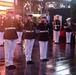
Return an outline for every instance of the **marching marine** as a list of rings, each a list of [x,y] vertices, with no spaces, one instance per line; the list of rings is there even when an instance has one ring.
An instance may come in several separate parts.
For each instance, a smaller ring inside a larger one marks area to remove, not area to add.
[[[66,21],[64,28],[66,32],[66,43],[69,44],[71,43],[71,39],[72,31],[72,27],[71,18],[67,18]]]
[[[36,25],[33,21],[33,16],[30,12],[27,16],[27,20],[25,24],[24,23],[25,35],[24,37],[25,41],[25,49],[26,63],[29,64],[34,64],[34,62],[32,60],[32,52],[35,39],[35,29]]]
[[[7,12],[7,16],[3,23],[5,31],[4,32],[4,38],[3,36],[4,40],[4,44],[5,56],[5,61],[6,69],[10,69],[8,70],[12,69],[16,69],[16,67],[13,63],[13,59],[15,50],[18,37],[17,35],[16,28],[17,28],[14,20],[12,17],[12,15],[13,11],[9,10]]]
[[[39,43],[40,55],[40,59],[43,63],[44,62],[48,61],[47,57],[48,45],[49,36],[48,31],[49,26],[47,22],[46,16],[47,15],[43,14],[41,20],[38,25],[38,29],[40,30],[39,37]]]
[[[59,15],[56,15],[56,17],[54,21],[54,24],[53,29],[54,27],[53,34],[53,39],[55,40],[53,40],[56,44],[59,43],[60,30],[60,24]]]

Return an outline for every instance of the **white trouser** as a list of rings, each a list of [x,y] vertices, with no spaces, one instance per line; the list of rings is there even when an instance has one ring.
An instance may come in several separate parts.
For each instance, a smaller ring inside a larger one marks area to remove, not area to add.
[[[48,41],[44,42],[43,41],[39,41],[40,53],[40,59],[46,59],[47,57],[47,53],[48,45]]]
[[[0,32],[0,45],[3,45],[3,38],[4,32]]]
[[[72,32],[66,32],[66,43],[70,43],[71,41],[71,36]]]
[[[26,39],[25,40],[25,49],[26,61],[31,61],[33,59],[31,59],[33,47],[35,39],[30,39],[32,40]]]
[[[16,48],[17,40],[4,40],[4,44],[5,56],[5,60],[6,66],[13,65],[13,60],[15,48]]]
[[[16,43],[21,43],[22,36],[22,32],[17,32],[18,38],[18,42]]]
[[[54,31],[54,40],[55,42],[59,42],[60,31]]]

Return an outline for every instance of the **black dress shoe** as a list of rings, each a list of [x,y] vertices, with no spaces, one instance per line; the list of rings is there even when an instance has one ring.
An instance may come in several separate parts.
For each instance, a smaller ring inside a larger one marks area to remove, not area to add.
[[[4,46],[5,45],[1,44],[0,47]]]
[[[21,43],[16,43],[19,45],[21,45]]]
[[[66,44],[70,44],[68,41]]]
[[[14,69],[16,69],[16,66],[14,65],[9,65]]]
[[[59,42],[55,42],[55,44],[59,44]]]
[[[11,70],[16,69],[16,66],[12,65],[8,66],[6,66],[6,69]]]
[[[28,66],[30,64],[34,64],[34,62],[32,61],[27,61]]]
[[[46,62],[50,60],[48,59],[41,59],[42,62]]]

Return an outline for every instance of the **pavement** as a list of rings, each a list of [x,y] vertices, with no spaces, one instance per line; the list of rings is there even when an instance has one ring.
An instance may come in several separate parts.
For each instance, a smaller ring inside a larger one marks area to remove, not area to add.
[[[36,63],[32,65],[27,65],[25,59],[25,45],[23,42],[21,45],[17,45],[16,48],[14,56],[14,65],[16,65],[17,69],[13,70],[8,70],[5,68],[4,53],[4,46],[1,46],[0,49],[0,75],[76,75],[76,44],[67,44],[63,41],[60,42],[60,44],[56,44],[50,40],[49,41],[47,58],[48,56],[49,60],[48,62],[41,62],[39,58],[39,47],[38,40],[36,40],[35,43],[32,56],[32,60]]]

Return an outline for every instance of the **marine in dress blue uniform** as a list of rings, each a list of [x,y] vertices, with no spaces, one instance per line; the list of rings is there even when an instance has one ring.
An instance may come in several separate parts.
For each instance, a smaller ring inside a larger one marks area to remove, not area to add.
[[[4,38],[3,36],[4,40],[4,44],[5,56],[5,60],[6,68],[9,69],[15,69],[16,67],[15,65],[14,67],[13,61],[14,53],[16,46],[17,40],[18,38],[16,29],[17,27],[15,23],[14,19],[12,19],[12,13],[14,12],[10,11],[7,11],[7,16],[3,23],[5,31],[4,32]]]
[[[55,18],[54,23],[55,25],[53,27],[54,31],[53,29],[53,39],[55,40],[52,40],[56,43],[59,43],[60,29],[60,24],[59,15],[56,15],[56,20]]]
[[[40,30],[39,37],[39,43],[40,55],[40,60],[44,62],[48,61],[47,57],[48,45],[49,36],[48,31],[49,26],[47,22],[46,15],[43,14],[41,20],[41,21],[38,25],[38,29]]]
[[[72,29],[71,18],[67,18],[66,21],[64,28],[66,32],[66,42],[67,44],[71,43],[71,41]]]
[[[26,58],[25,56],[27,64],[34,64],[34,62],[32,60],[31,55],[32,57],[32,52],[35,39],[36,35],[35,37],[35,29],[36,25],[33,21],[32,16],[32,14],[28,14],[27,17],[27,21],[24,26],[25,32],[25,37],[24,35],[25,39],[25,54]]]

